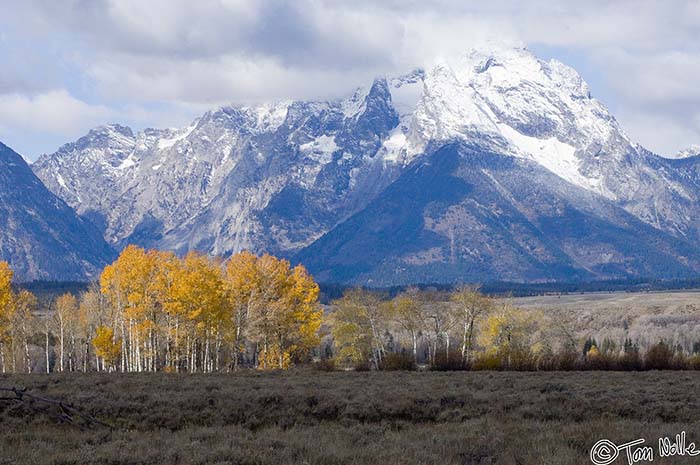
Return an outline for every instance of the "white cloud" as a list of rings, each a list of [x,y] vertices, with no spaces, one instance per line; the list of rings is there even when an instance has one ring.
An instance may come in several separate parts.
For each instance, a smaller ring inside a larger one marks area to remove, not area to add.
[[[690,52],[673,50],[660,52],[655,52],[642,55],[634,54],[619,48],[610,48],[600,53],[597,59],[601,68],[605,67],[611,70],[610,77],[613,84],[630,100],[646,103],[671,104],[677,102],[693,102],[695,107],[700,103],[700,88],[695,77],[700,75],[700,50]]]
[[[211,60],[175,60],[128,56],[112,56],[111,60],[99,60],[87,66],[87,72],[95,81],[103,93],[114,99],[133,99],[147,101],[162,101],[195,104],[221,105],[233,102],[247,102],[272,99],[329,97],[347,93],[376,76],[376,71],[361,70],[313,69],[306,70],[298,67],[287,67],[269,58],[245,59],[233,56],[226,56]]]
[[[697,119],[697,110],[700,106],[700,86],[697,85],[695,76],[700,75],[700,51],[674,50],[637,54],[618,48],[610,48],[599,52],[595,59],[599,66],[606,74],[608,82],[616,97],[616,116],[632,138],[648,148],[659,153],[673,154],[691,145],[700,143],[700,123]]]
[[[29,128],[41,132],[46,132],[58,134],[74,133],[83,129],[87,126],[102,122],[114,115],[114,112],[104,105],[91,105],[73,97],[65,90],[61,89],[39,94],[32,97],[16,94],[0,94],[0,127],[10,128],[19,127]]]
[[[649,149],[665,155],[673,155],[684,149],[700,142],[700,114],[696,116],[694,127],[691,120],[686,124],[680,124],[665,115],[648,113],[633,112],[629,113],[625,111],[617,117],[623,124],[628,134],[633,134],[636,141],[645,147]]]

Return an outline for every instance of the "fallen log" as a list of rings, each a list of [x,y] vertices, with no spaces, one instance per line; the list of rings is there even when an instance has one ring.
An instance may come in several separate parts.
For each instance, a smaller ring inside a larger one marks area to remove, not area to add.
[[[57,417],[60,422],[65,422],[80,426],[75,420],[76,417],[81,419],[89,425],[96,425],[108,428],[114,430],[114,426],[102,421],[91,415],[82,412],[71,404],[58,400],[40,396],[27,392],[27,388],[16,388],[18,387],[6,388],[0,387],[0,392],[5,393],[11,393],[15,396],[10,396],[0,397],[0,401],[20,403],[32,409],[32,403],[36,402],[55,406],[59,408],[61,412]]]

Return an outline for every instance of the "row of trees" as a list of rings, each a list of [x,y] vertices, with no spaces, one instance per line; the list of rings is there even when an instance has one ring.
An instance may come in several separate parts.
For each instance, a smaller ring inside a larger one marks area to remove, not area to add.
[[[475,327],[494,307],[493,300],[479,293],[476,288],[463,287],[449,295],[441,292],[410,289],[391,300],[383,300],[380,295],[361,289],[348,290],[342,298],[334,301],[328,319],[334,346],[333,350],[339,362],[348,365],[360,365],[368,361],[375,368],[381,367],[387,353],[405,349],[400,342],[401,336],[407,336],[408,347],[415,362],[425,361],[434,364],[442,355],[447,359],[453,356],[454,346],[459,344],[459,360],[465,364],[471,361],[475,347]]]
[[[317,345],[322,312],[317,303],[319,287],[302,266],[291,268],[289,262],[267,255],[258,257],[246,252],[234,255],[227,263],[193,252],[180,259],[171,253],[145,250],[131,246],[126,249],[115,263],[105,269],[100,280],[101,293],[104,303],[99,305],[94,344],[102,369],[110,368],[122,371],[155,371],[161,369],[175,371],[208,372],[237,367],[242,361],[263,368],[284,368],[294,361],[304,360]]]
[[[541,313],[520,311],[506,300],[497,301],[480,293],[477,287],[463,286],[450,293],[410,289],[391,299],[382,299],[379,295],[360,289],[350,290],[340,299],[334,302],[328,318],[336,360],[340,365],[360,367],[367,361],[375,368],[382,368],[389,354],[409,354],[414,364],[428,364],[438,367],[467,368],[487,356],[500,358],[499,367],[512,367],[527,352],[540,350],[543,335],[538,323]]]
[[[599,343],[580,328],[575,313],[552,313],[516,308],[509,299],[493,299],[480,293],[477,287],[463,286],[450,293],[409,289],[391,299],[383,298],[378,294],[358,289],[348,291],[342,298],[333,302],[327,318],[330,334],[327,340],[326,356],[333,357],[335,365],[360,368],[413,368],[420,364],[430,365],[434,369],[551,370],[583,370],[700,369],[700,341],[692,344],[692,350],[684,350],[683,345],[662,341],[640,347],[638,342],[628,338],[618,341],[606,338]]]
[[[392,298],[362,289],[351,289],[324,310],[318,302],[319,287],[302,266],[292,267],[289,262],[267,255],[259,257],[244,251],[224,261],[192,252],[181,258],[173,254],[130,246],[102,273],[100,280],[80,295],[64,294],[41,308],[32,293],[12,290],[12,272],[7,264],[0,262],[0,368],[4,371],[167,371],[208,372],[234,370],[242,366],[264,369],[285,367],[318,359],[328,366],[361,369],[381,369],[425,364],[440,369],[635,369],[659,367],[686,368],[700,366],[700,356],[694,357],[674,345],[661,343],[642,351],[633,340],[597,342],[575,328],[566,317],[517,308],[507,299],[495,300],[482,294],[477,287],[463,286],[449,293],[435,290],[409,289]],[[700,342],[692,350],[700,353]]]
[[[318,347],[318,331],[323,317],[318,301],[319,287],[303,267],[291,267],[289,262],[269,255],[258,257],[246,252],[235,255],[225,262],[193,252],[181,258],[171,253],[146,250],[129,245],[112,265],[105,268],[98,283],[78,297],[68,294],[58,297],[51,309],[43,315],[36,313],[36,301],[26,290],[16,294],[11,288],[12,273],[7,264],[0,265],[0,362],[3,370],[32,371],[29,346],[45,346],[45,371],[163,371],[209,372],[234,369],[241,364],[263,368],[286,368],[292,363],[309,359],[314,348]],[[23,346],[27,355],[21,367],[16,364],[17,346]],[[32,320],[43,319],[44,344],[37,340],[38,323]],[[13,358],[10,366],[5,360],[6,353]]]

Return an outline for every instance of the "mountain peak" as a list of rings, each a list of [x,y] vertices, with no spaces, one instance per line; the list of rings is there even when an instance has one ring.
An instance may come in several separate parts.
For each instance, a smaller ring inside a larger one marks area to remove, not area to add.
[[[700,156],[700,145],[699,145],[694,144],[689,147],[685,149],[678,152],[674,158],[679,159]]]
[[[534,54],[524,45],[513,45],[489,43],[475,46],[467,50],[462,56],[473,62],[484,62],[492,61],[520,59],[521,60],[537,60]]]
[[[98,134],[105,134],[109,135],[114,134],[119,134],[124,136],[133,138],[134,134],[131,128],[117,123],[109,123],[111,124],[101,125],[96,127],[89,131],[89,133]]]
[[[519,85],[523,83],[537,84],[559,89],[562,88],[580,98],[590,98],[589,88],[577,71],[557,60],[552,59],[548,61],[542,60],[524,46],[476,47],[471,49],[459,60],[457,65],[462,73],[472,80],[486,80],[492,85],[504,88],[509,85]]]
[[[84,150],[88,148],[107,150],[111,152],[116,150],[119,151],[126,150],[133,147],[135,143],[135,136],[133,132],[129,127],[117,124],[109,124],[95,127],[89,130],[87,134],[74,142],[65,144],[59,148],[55,155],[72,153],[77,150]],[[43,155],[37,162],[50,156],[51,155]]]
[[[98,126],[91,129],[84,138],[87,142],[113,146],[126,146],[133,145],[135,138],[134,133],[130,127],[114,123],[105,125]]]

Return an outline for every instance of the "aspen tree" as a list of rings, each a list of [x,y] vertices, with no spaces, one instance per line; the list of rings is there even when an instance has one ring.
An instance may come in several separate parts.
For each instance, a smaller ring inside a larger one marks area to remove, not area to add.
[[[75,332],[78,321],[78,312],[79,308],[77,298],[73,295],[68,293],[59,297],[56,301],[56,308],[53,319],[54,327],[58,335],[59,354],[58,371],[64,371],[67,365],[70,372],[74,369],[75,347]],[[69,348],[67,358],[66,356],[66,344]]]
[[[232,325],[231,342],[233,369],[237,370],[241,355],[244,351],[248,333],[248,326],[249,318],[253,313],[256,300],[262,297],[260,275],[257,265],[258,258],[249,252],[244,251],[233,255],[227,262],[224,280],[224,288]]]
[[[96,330],[96,334],[92,341],[98,361],[97,366],[97,371],[111,371],[116,365],[119,359],[122,346],[120,340],[115,337],[113,329],[105,326],[99,326]]]
[[[289,262],[267,254],[257,259],[257,278],[258,288],[255,292],[256,297],[251,306],[249,315],[252,340],[258,345],[259,358],[258,367],[263,369],[276,368],[286,368],[293,358],[303,358],[312,347],[318,344],[318,330],[321,324],[322,313],[317,303],[319,288],[307,271],[301,265],[291,269]]]
[[[346,360],[354,364],[365,362],[369,358],[375,368],[379,368],[385,353],[385,349],[382,336],[386,330],[387,314],[387,308],[376,294],[362,289],[351,289],[346,291],[341,299],[335,300],[332,304],[335,309],[334,313],[329,317],[329,322],[332,328],[331,332],[338,349],[338,355],[342,360]]]
[[[185,257],[181,266],[175,274],[172,290],[173,298],[172,308],[185,319],[187,333],[186,347],[187,371],[212,371],[218,361],[217,357],[220,346],[220,336],[228,321],[225,312],[225,297],[223,287],[221,267],[218,263],[203,255],[191,251]]]
[[[481,294],[478,286],[470,286],[462,285],[451,296],[451,300],[456,304],[457,310],[461,316],[460,318],[463,328],[461,353],[463,362],[470,362],[472,358],[474,346],[474,337],[475,325],[492,311],[493,307],[493,301],[488,297]]]
[[[34,318],[34,314],[37,310],[38,304],[36,297],[29,291],[23,290],[15,295],[14,300],[14,320],[12,324],[15,329],[16,337],[15,342],[22,345],[20,347],[23,357],[24,372],[32,373],[32,367],[29,349],[29,339],[31,334]]]
[[[515,361],[519,361],[532,353],[533,345],[533,339],[537,330],[537,319],[535,314],[526,312],[514,306],[508,302],[504,302],[485,320],[483,330],[480,335],[481,344],[488,353],[498,356],[506,367],[512,367]]]
[[[14,312],[13,297],[13,292],[11,286],[13,277],[13,273],[8,263],[0,260],[0,362],[2,374],[6,372],[6,361],[5,354],[7,346],[11,339],[10,336],[12,316]]]
[[[412,352],[414,357],[414,361],[418,364],[418,338],[425,325],[425,320],[420,303],[417,289],[412,288],[394,298],[390,304],[391,313],[397,323],[408,333],[411,338],[412,344]]]

